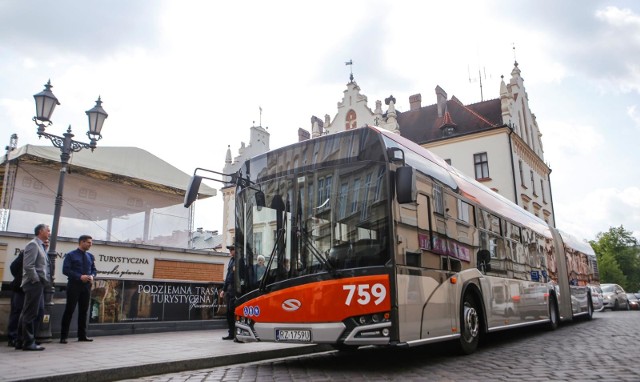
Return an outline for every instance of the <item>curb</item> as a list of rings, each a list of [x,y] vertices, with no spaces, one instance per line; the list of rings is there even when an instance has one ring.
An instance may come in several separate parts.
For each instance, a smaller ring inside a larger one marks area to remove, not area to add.
[[[21,381],[66,382],[103,382],[144,377],[172,373],[240,364],[279,358],[325,352],[334,349],[328,345],[308,345],[310,346],[243,353],[173,361],[123,367],[112,368],[51,376],[23,379]]]

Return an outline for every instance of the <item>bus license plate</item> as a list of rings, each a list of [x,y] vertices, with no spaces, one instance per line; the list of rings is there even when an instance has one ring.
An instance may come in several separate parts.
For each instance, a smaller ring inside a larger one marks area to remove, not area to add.
[[[311,342],[311,334],[310,330],[303,330],[281,329],[276,329],[276,341],[301,342]]]

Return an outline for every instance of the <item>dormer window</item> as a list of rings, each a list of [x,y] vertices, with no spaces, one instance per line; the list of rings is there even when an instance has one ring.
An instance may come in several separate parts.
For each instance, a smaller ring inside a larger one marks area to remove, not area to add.
[[[446,137],[451,136],[455,134],[455,127],[453,126],[447,126],[443,128],[443,137]]]

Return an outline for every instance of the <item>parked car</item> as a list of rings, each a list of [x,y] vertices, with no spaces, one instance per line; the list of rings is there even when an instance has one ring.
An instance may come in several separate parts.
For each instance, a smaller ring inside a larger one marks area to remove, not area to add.
[[[630,306],[628,298],[623,288],[616,284],[600,284],[603,293],[603,297],[604,309],[618,310],[623,308],[630,311]]]
[[[631,310],[640,310],[640,301],[636,294],[632,293],[627,293],[627,296],[629,304]]]
[[[600,311],[604,310],[603,293],[601,288],[597,285],[589,285],[589,287],[591,291],[592,302],[594,311]]]

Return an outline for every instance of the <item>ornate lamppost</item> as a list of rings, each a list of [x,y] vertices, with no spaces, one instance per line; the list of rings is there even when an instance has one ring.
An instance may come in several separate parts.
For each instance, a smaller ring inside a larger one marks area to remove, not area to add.
[[[45,288],[44,298],[45,302],[45,317],[41,326],[39,337],[47,339],[51,339],[51,315],[53,307],[53,294],[55,290],[54,282],[57,238],[63,198],[64,183],[71,153],[86,149],[94,150],[97,146],[97,141],[102,138],[101,131],[104,122],[108,115],[101,106],[102,101],[99,96],[94,107],[86,112],[89,122],[89,129],[87,133],[91,143],[78,142],[72,139],[74,135],[69,127],[62,137],[45,132],[46,128],[52,124],[51,117],[56,106],[60,104],[55,96],[51,91],[52,86],[49,79],[44,90],[34,96],[36,107],[36,116],[32,119],[38,127],[37,132],[39,136],[49,139],[55,147],[59,148],[61,152],[61,167],[55,205],[50,242],[48,253],[51,269],[51,288]]]

